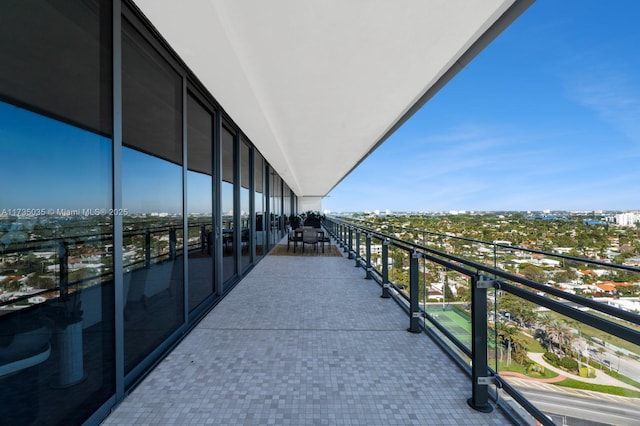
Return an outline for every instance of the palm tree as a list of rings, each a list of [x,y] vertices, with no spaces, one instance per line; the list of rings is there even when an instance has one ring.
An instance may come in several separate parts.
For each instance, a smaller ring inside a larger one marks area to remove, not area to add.
[[[501,343],[507,345],[507,366],[511,366],[512,354],[512,350],[517,348],[521,346],[521,342],[518,336],[519,331],[517,327],[513,326],[506,326],[499,322],[498,328],[498,332]]]
[[[540,327],[544,330],[544,336],[541,340],[543,345],[548,347],[550,346],[549,335],[549,330],[553,321],[553,317],[548,314],[542,314],[538,316],[537,322]]]
[[[547,337],[550,339],[551,343],[556,343],[557,346],[560,352],[566,352],[566,347],[575,337],[571,328],[569,328],[565,322],[559,319],[553,319],[549,325],[547,329]]]

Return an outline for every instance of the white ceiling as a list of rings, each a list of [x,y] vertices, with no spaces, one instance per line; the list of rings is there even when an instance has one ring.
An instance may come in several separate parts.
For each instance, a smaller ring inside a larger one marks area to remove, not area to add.
[[[533,1],[495,0],[470,1],[465,0],[202,0],[134,0],[140,9],[298,196],[324,196],[401,123],[409,116],[461,67],[517,17]],[[488,30],[503,15],[499,23]]]

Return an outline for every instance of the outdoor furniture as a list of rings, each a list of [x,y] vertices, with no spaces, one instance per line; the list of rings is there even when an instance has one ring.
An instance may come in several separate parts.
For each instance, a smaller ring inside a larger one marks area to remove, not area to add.
[[[332,241],[331,240],[330,236],[326,235],[325,235],[324,231],[320,230],[317,230],[318,236],[318,242],[322,244],[322,253],[326,252],[325,251],[325,243],[329,243]]]
[[[302,230],[298,229],[294,229],[296,230],[290,230],[288,234],[287,249],[288,252],[290,247],[291,242],[293,242],[294,249],[293,249],[295,254],[298,243],[303,241],[303,234]]]
[[[305,228],[302,230],[303,236],[303,240],[302,238],[303,245],[302,250],[304,254],[304,248],[306,244],[312,244],[316,247],[315,248],[317,252],[318,234],[318,230],[314,228]]]

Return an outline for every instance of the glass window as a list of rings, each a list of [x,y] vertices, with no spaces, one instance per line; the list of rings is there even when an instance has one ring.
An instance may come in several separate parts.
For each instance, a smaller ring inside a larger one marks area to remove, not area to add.
[[[0,193],[0,411],[3,424],[80,424],[115,393],[114,316],[112,198],[111,37],[110,2],[86,1],[80,2],[38,2],[36,11],[33,2],[2,2],[0,17],[0,169],[7,180]]]
[[[182,147],[182,82],[180,77],[129,23],[124,20],[122,41],[123,59],[123,145],[122,158],[123,206],[129,214],[124,217],[123,251],[125,312],[124,320],[125,370],[130,371],[184,322],[183,286]]]
[[[266,234],[266,230],[264,222],[265,218],[265,209],[264,166],[263,157],[256,151],[254,151],[254,177],[255,193],[254,197],[255,201],[255,234],[256,256],[263,256],[265,252]]]
[[[234,159],[234,135],[223,126],[221,134],[222,162],[221,202],[222,218],[223,281],[227,281],[237,274],[236,263],[236,251],[234,247],[235,230],[234,215],[235,196],[234,189],[235,162]]]
[[[241,239],[241,267],[243,270],[250,265],[251,261],[250,238],[251,233],[250,212],[250,177],[251,173],[250,164],[250,147],[243,141],[240,145],[240,169],[241,177],[240,200]]]
[[[188,304],[190,312],[209,296],[214,293],[213,230],[213,181],[212,116],[193,96],[189,95],[187,103],[187,138],[188,154],[187,191],[188,233],[188,277]]]
[[[284,184],[284,192],[283,203],[284,213],[285,231],[290,226],[291,214],[291,193],[290,189],[288,185]]]
[[[47,115],[105,135],[112,135],[111,68],[111,1],[86,0],[81,2],[47,1],[35,2],[21,1],[3,1],[0,16],[0,50],[2,57],[0,68],[0,95],[10,102],[28,106]]]
[[[271,209],[272,215],[272,229],[273,245],[277,244],[282,237],[283,228],[282,215],[282,181],[279,175],[274,172],[272,174],[272,204]]]

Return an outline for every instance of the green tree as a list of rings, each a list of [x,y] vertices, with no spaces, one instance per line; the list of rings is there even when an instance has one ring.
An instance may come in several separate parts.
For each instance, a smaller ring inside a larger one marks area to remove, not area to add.
[[[520,268],[520,273],[526,278],[537,282],[544,283],[547,281],[547,277],[546,273],[543,268],[535,265],[529,264],[523,264]]]
[[[576,279],[577,277],[577,273],[572,269],[568,268],[562,270],[555,273],[554,278],[553,278],[555,282],[570,282]]]
[[[507,358],[506,362],[509,367],[512,361],[512,352],[514,351],[517,353],[522,352],[524,347],[523,340],[517,327],[513,326],[507,326],[499,322],[498,327],[498,335],[500,344],[507,348]],[[525,357],[519,356],[517,362],[519,363],[523,361]]]
[[[498,309],[510,312],[515,317],[519,318],[521,321],[526,322],[534,320],[537,316],[535,312],[537,305],[532,302],[527,301],[509,293],[503,293],[498,299]]]

